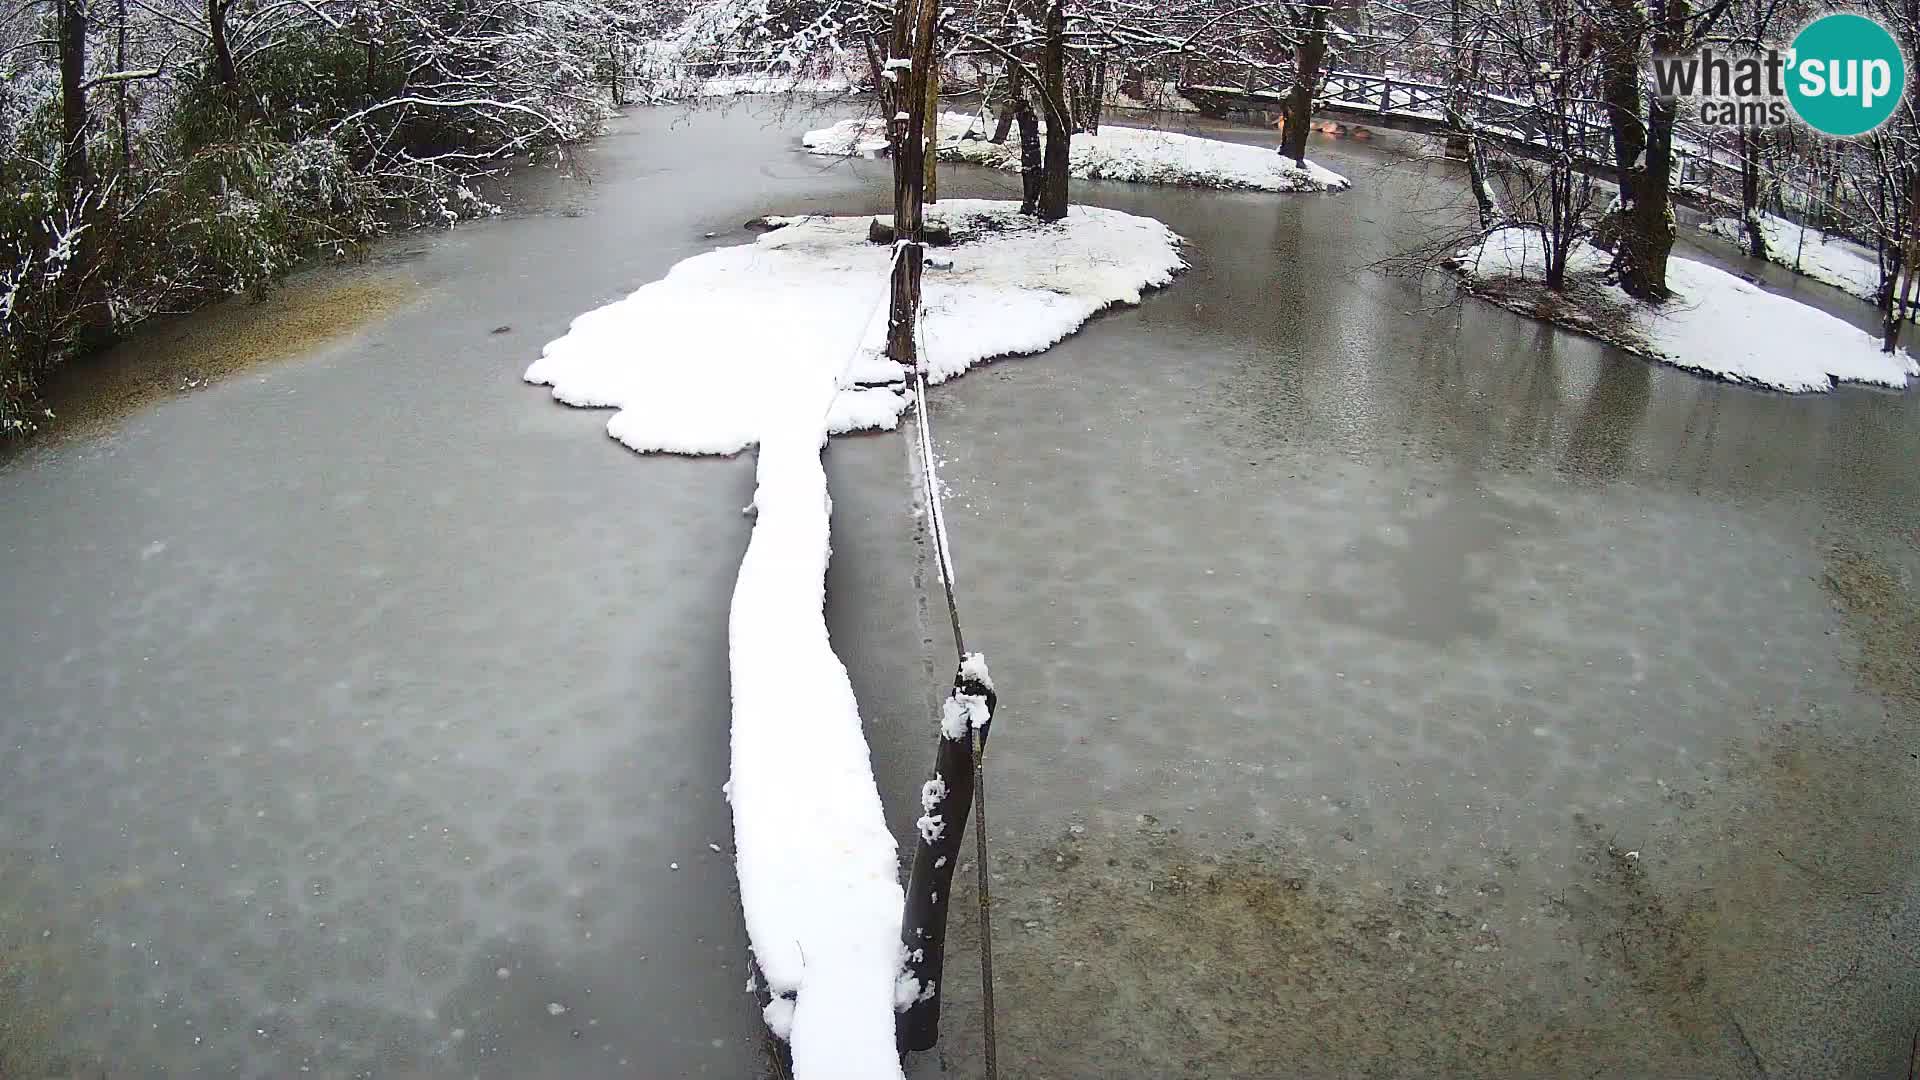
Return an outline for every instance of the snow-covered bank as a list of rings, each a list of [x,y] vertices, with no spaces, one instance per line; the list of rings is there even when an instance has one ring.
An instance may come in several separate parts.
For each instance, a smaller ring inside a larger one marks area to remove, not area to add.
[[[1161,130],[1107,124],[1096,134],[1075,134],[1071,143],[1070,170],[1074,177],[1223,189],[1285,192],[1346,190],[1349,180],[1308,160],[1304,170],[1272,149]],[[1015,172],[1021,167],[1017,134],[1001,144],[990,143],[993,124],[976,115],[947,112],[939,115],[940,158]],[[802,145],[810,152],[826,156],[867,156],[887,148],[885,123],[876,118],[846,120],[802,135]]]
[[[1762,213],[1758,217],[1769,260],[1820,282],[1833,286],[1869,302],[1877,300],[1881,273],[1873,250],[1853,241]],[[1747,238],[1743,222],[1735,218],[1718,218],[1706,226],[1707,231],[1733,242],[1745,250]],[[1920,310],[1912,315],[1920,321]]]
[[[1541,313],[1648,358],[1720,378],[1789,392],[1828,391],[1839,381],[1904,388],[1920,371],[1909,351],[1882,354],[1878,338],[1821,311],[1768,292],[1724,271],[1676,255],[1669,260],[1667,282],[1675,296],[1658,307],[1637,301],[1602,280],[1610,258],[1603,252],[1582,244],[1568,259],[1569,301],[1551,297],[1544,288],[1545,249],[1537,231],[1509,227],[1460,252],[1452,262],[1474,292],[1528,314]]]
[[[831,507],[819,451],[830,432],[893,426],[909,401],[901,367],[882,356],[891,247],[867,242],[869,217],[784,217],[756,241],[696,255],[625,299],[581,316],[525,373],[571,405],[617,407],[607,431],[635,450],[724,455],[758,443],[755,527],[737,579],[729,620],[733,708],[730,795],[744,918],[756,961],[775,998],[765,1013],[770,1028],[789,1040],[799,1080],[899,1078],[894,1033],[902,909],[894,840],[886,830],[856,701],[822,617]],[[923,356],[936,383],[993,356],[1043,351],[1110,304],[1139,302],[1143,289],[1166,284],[1183,265],[1177,236],[1157,221],[1106,209],[1075,207],[1065,221],[1048,225],[1023,216],[1013,203],[955,200],[928,209],[955,239],[924,279]]]

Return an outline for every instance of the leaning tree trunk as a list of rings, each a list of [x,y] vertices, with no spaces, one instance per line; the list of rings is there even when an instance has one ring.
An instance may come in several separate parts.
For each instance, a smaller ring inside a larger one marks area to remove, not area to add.
[[[1318,84],[1326,50],[1327,9],[1322,5],[1313,8],[1312,27],[1296,49],[1296,70],[1293,84],[1285,107],[1281,154],[1292,159],[1301,167],[1305,168],[1305,153],[1311,122],[1313,94]]]
[[[1073,127],[1066,98],[1065,75],[1065,52],[1066,0],[1053,0],[1049,7],[1046,22],[1046,39],[1043,51],[1041,96],[1046,115],[1046,136],[1043,167],[1043,181],[1037,215],[1044,221],[1059,221],[1068,215],[1071,137]]]
[[[1021,96],[1020,88],[1021,70],[1018,60],[1008,59],[1004,76],[1006,83],[1006,95],[1003,101],[997,106],[995,131],[989,141],[993,144],[1004,144],[1014,123],[1016,111],[1016,103]]]
[[[216,85],[229,90],[237,85],[237,71],[229,42],[227,19],[233,0],[207,0],[210,40],[212,53],[213,75]]]

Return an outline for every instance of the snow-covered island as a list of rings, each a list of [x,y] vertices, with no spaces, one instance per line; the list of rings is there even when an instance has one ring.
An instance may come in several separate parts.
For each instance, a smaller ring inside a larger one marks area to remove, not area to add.
[[[1070,174],[1077,178],[1237,190],[1281,192],[1343,191],[1350,187],[1350,180],[1309,160],[1303,168],[1270,148],[1207,138],[1172,131],[1106,124],[1096,134],[1076,133],[1071,140]],[[1017,172],[1021,166],[1017,136],[998,144],[989,141],[993,124],[977,115],[947,112],[938,117],[940,159]],[[827,128],[809,131],[802,136],[802,145],[811,153],[826,156],[873,156],[888,147],[886,124],[877,118],[843,120]]]
[[[754,958],[772,998],[765,1011],[769,1028],[789,1042],[797,1076],[898,1080],[893,1019],[902,964],[902,890],[854,694],[824,622],[824,579],[829,552],[830,500],[819,452],[831,432],[893,427],[911,400],[904,369],[883,355],[891,258],[897,246],[869,242],[869,216],[803,216],[766,219],[774,228],[754,241],[696,255],[624,299],[581,316],[524,374],[570,405],[616,408],[607,431],[634,450],[727,455],[758,444],[754,527],[733,594],[728,633],[733,707],[729,791],[742,905]],[[1179,237],[1157,220],[1078,205],[1060,223],[1043,223],[1005,202],[953,200],[928,208],[928,219],[951,239],[927,258],[921,350],[930,381],[939,382],[993,357],[1043,351],[1109,305],[1139,303],[1143,290],[1168,284],[1184,266]]]
[[[1568,255],[1567,287],[1559,293],[1545,288],[1546,248],[1537,230],[1510,226],[1457,253],[1449,262],[1471,292],[1522,313],[1544,318],[1599,338],[1645,358],[1730,381],[1790,392],[1823,392],[1844,381],[1904,389],[1920,370],[1908,349],[1885,354],[1878,338],[1822,311],[1769,292],[1725,271],[1676,255],[1669,259],[1666,278],[1673,297],[1657,306],[1634,299],[1605,279],[1609,254],[1583,242]]]

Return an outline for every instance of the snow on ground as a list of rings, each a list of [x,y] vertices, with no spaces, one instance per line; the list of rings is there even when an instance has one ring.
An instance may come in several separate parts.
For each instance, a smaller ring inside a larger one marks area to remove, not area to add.
[[[847,76],[833,76],[817,78],[798,78],[782,74],[754,74],[746,75],[713,77],[700,81],[693,92],[698,97],[719,97],[745,95],[799,93],[804,94],[847,93],[853,89],[853,81]]]
[[[866,242],[869,217],[806,216],[771,220],[780,225],[752,243],[716,249],[682,262],[629,297],[578,317],[526,372],[528,382],[552,385],[554,396],[570,405],[619,408],[608,424],[609,434],[636,450],[729,455],[750,445],[814,386],[840,378],[842,388],[828,418],[832,432],[892,427],[908,403],[899,366],[882,356],[888,248]],[[1042,352],[1106,306],[1138,303],[1142,289],[1166,285],[1181,266],[1177,236],[1157,221],[1102,208],[1074,206],[1065,221],[1046,225],[1018,214],[1015,203],[949,199],[928,208],[930,221],[948,224],[960,242],[935,250],[952,268],[926,270],[923,301],[929,381],[937,383],[991,357]],[[895,383],[860,389],[852,383]]]
[[[1877,300],[1880,274],[1875,253],[1866,246],[1761,212],[1759,219],[1768,250],[1768,259],[1822,283],[1831,285],[1869,302]],[[1738,218],[1718,218],[1706,227],[1708,231],[1746,248],[1746,235],[1743,223]],[[1912,315],[1920,321],[1920,310]]]
[[[1303,170],[1271,148],[1216,140],[1171,131],[1107,124],[1096,134],[1074,134],[1071,144],[1071,175],[1081,178],[1241,190],[1280,191],[1339,191],[1351,186],[1347,179],[1308,160]],[[939,115],[940,158],[1018,172],[1021,158],[1016,134],[1000,145],[985,141],[992,134],[993,122],[978,116],[950,112]],[[828,128],[805,132],[801,143],[810,152],[826,156],[872,156],[887,148],[886,124],[878,118],[844,120]]]
[[[831,507],[819,451],[830,432],[894,426],[908,402],[901,367],[882,356],[891,247],[867,243],[868,217],[782,218],[756,241],[696,255],[626,298],[580,317],[524,374],[568,404],[617,408],[607,431],[635,450],[724,455],[758,443],[754,527],[734,591],[729,624],[733,706],[730,796],[743,912],[755,959],[775,998],[765,1012],[770,1028],[788,1039],[799,1080],[900,1078],[893,1033],[903,900],[893,839],[887,831],[853,692],[822,617]],[[948,225],[957,242],[940,250],[952,267],[925,273],[924,351],[934,383],[995,356],[1043,351],[1113,303],[1138,303],[1143,289],[1166,284],[1183,265],[1177,236],[1157,221],[1106,209],[1074,206],[1065,221],[1048,225],[1018,214],[1016,203],[956,200],[929,207],[929,219]]]
[[[1584,244],[1569,259],[1569,281],[1596,291],[1627,323],[1618,329],[1596,323],[1580,326],[1651,359],[1730,380],[1789,392],[1828,391],[1837,380],[1904,388],[1920,371],[1909,352],[1881,353],[1879,339],[1822,311],[1765,291],[1727,272],[1676,255],[1669,260],[1667,282],[1675,297],[1657,307],[1633,300],[1615,286],[1601,282],[1609,260],[1607,254]],[[1545,248],[1537,230],[1508,227],[1457,254],[1452,262],[1476,291],[1512,298],[1503,288],[1518,283],[1538,283],[1544,278]],[[1530,312],[1541,293],[1534,291],[1518,306]]]

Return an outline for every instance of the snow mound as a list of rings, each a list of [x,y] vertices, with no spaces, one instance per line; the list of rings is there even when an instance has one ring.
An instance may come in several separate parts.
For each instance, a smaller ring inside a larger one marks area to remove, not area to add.
[[[1905,349],[1890,355],[1882,352],[1876,337],[1826,313],[1762,289],[1725,271],[1677,255],[1669,259],[1667,282],[1675,296],[1658,306],[1633,300],[1617,287],[1602,281],[1611,257],[1583,243],[1568,259],[1568,281],[1594,290],[1621,314],[1624,326],[1605,325],[1572,318],[1564,320],[1650,359],[1735,382],[1789,392],[1826,392],[1839,381],[1903,388],[1920,373],[1920,366]],[[1545,247],[1537,230],[1507,227],[1458,253],[1451,262],[1475,291],[1497,296],[1517,282],[1537,289],[1515,307],[1532,312],[1543,291]]]
[[[1876,253],[1869,248],[1843,237],[1829,235],[1815,228],[1802,226],[1772,215],[1759,212],[1758,217],[1769,260],[1819,282],[1835,287],[1868,302],[1876,302],[1879,290],[1880,274]],[[1747,237],[1743,222],[1736,218],[1719,218],[1706,225],[1707,230],[1746,249]],[[1920,322],[1920,310],[1910,316]]]
[[[778,227],[749,244],[720,248],[686,260],[624,299],[581,316],[525,372],[527,382],[551,385],[556,398],[573,406],[617,408],[607,432],[635,450],[727,455],[744,449],[821,384],[839,382],[828,423],[832,432],[893,428],[909,401],[902,369],[883,355],[889,248],[867,242],[868,216],[771,218]],[[1138,303],[1144,289],[1166,285],[1183,266],[1178,236],[1157,221],[1103,208],[1075,206],[1061,223],[1044,224],[1018,213],[1016,203],[953,199],[928,208],[928,220],[947,225],[957,242],[936,250],[953,265],[924,274],[924,356],[930,382],[938,383],[992,357],[1043,352],[1107,306]]]
[[[1071,144],[1070,173],[1080,178],[1224,189],[1283,192],[1347,190],[1351,181],[1308,160],[1304,169],[1270,148],[1216,140],[1176,132],[1108,124],[1096,134],[1074,134]],[[1021,167],[1017,135],[998,145],[987,141],[992,125],[977,116],[950,112],[939,115],[940,158],[1015,172]],[[826,156],[874,156],[887,148],[886,123],[878,118],[844,120],[828,128],[805,132],[801,144],[811,153]]]
[[[524,374],[570,404],[618,408],[607,431],[635,450],[724,455],[757,443],[755,524],[732,596],[729,637],[732,701],[730,800],[744,920],[755,959],[773,997],[764,1014],[770,1028],[790,1042],[795,1075],[803,1080],[900,1080],[894,1028],[903,905],[894,840],[886,826],[853,689],[829,639],[823,615],[831,504],[819,451],[831,432],[894,426],[909,400],[902,368],[882,355],[891,247],[867,242],[868,217],[781,218],[758,241],[695,255],[628,297],[580,317]],[[956,243],[941,249],[951,268],[926,272],[923,356],[936,383],[992,356],[1043,351],[1112,303],[1138,303],[1143,289],[1166,284],[1182,266],[1178,237],[1156,220],[1077,206],[1062,223],[1041,224],[1004,202],[952,201],[930,209],[929,218],[947,226]],[[986,679],[984,660],[969,659]]]

